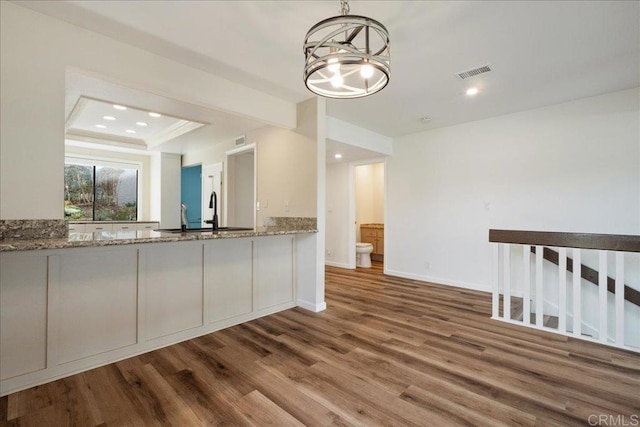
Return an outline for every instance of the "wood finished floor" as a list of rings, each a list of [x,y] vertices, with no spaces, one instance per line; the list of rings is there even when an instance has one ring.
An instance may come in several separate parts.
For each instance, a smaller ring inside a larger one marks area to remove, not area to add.
[[[316,314],[297,308],[21,392],[0,399],[0,425],[62,426],[133,425],[226,425],[289,426],[362,425],[435,426],[464,425],[496,426],[501,425],[589,425],[591,415],[613,415],[628,423],[640,414],[640,355],[489,320],[491,295],[386,276],[378,263],[372,269],[344,270],[327,267],[326,284],[327,311]]]

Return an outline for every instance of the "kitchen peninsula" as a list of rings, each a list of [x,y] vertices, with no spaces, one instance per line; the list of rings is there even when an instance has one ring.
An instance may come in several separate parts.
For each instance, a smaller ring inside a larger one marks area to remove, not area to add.
[[[135,231],[92,233],[71,233],[64,237],[12,239],[7,235],[0,242],[0,394],[5,395],[19,390],[182,341],[299,305],[305,308],[305,302],[300,300],[301,288],[309,282],[306,267],[314,256],[312,249],[316,230],[315,218],[305,218],[285,224],[248,231],[169,233],[153,231]]]

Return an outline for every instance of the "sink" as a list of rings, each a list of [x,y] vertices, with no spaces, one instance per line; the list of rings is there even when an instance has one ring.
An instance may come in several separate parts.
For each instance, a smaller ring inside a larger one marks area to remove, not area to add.
[[[215,231],[253,231],[253,228],[235,227],[220,227]],[[208,227],[206,228],[195,228],[187,229],[183,232],[188,233],[192,233],[211,232],[213,227]],[[153,230],[158,232],[179,233],[183,233],[182,229],[176,229],[161,229]]]

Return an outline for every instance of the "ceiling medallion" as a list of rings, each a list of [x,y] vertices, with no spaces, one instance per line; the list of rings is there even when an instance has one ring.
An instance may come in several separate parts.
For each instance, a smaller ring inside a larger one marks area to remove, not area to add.
[[[326,19],[313,26],[307,33],[304,43],[305,62],[304,75],[305,84],[309,90],[323,97],[343,99],[364,97],[380,91],[388,84],[390,77],[390,66],[389,35],[387,29],[379,22],[367,17],[348,14],[350,10],[347,0],[341,0],[341,15]]]

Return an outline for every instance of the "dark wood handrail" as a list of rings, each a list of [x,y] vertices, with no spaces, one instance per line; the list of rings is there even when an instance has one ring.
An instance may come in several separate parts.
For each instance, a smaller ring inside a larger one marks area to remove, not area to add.
[[[599,286],[599,272],[583,264],[581,266],[581,278]],[[624,299],[640,307],[640,292],[634,289],[624,285]],[[543,249],[543,258],[548,261],[556,265],[559,265],[559,253],[552,249],[545,247]],[[607,290],[615,295],[615,281],[612,277],[607,277]],[[567,271],[573,273],[574,269],[573,264],[573,259],[567,256]],[[536,254],[536,248],[531,246],[531,252]]]
[[[511,230],[489,229],[489,241],[499,243],[527,244],[530,245],[563,247],[630,252],[640,252],[640,235],[623,235],[580,233]]]

